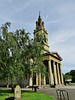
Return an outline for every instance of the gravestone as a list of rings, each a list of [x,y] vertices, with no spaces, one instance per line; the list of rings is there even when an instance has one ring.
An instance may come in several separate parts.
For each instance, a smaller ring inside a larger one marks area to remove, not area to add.
[[[21,89],[19,85],[17,85],[14,92],[14,100],[21,100]]]

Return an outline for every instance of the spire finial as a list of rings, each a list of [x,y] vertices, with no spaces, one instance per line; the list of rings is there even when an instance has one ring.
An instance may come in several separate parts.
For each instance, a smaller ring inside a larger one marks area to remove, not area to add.
[[[40,10],[39,12],[39,17],[40,15]]]
[[[41,18],[40,14],[40,10],[39,13],[39,20]]]

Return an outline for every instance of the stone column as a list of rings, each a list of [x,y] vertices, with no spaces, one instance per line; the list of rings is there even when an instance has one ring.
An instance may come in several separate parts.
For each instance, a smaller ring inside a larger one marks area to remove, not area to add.
[[[39,73],[39,84],[41,87],[41,73]]]
[[[60,84],[60,78],[59,67],[57,62],[57,72],[58,80],[58,84]]]
[[[60,70],[60,74],[61,80],[61,84],[63,84],[63,77],[62,73],[61,64],[59,64]]]
[[[56,74],[55,69],[56,71],[55,66],[55,62],[53,60],[53,66],[54,78],[54,83],[57,84],[56,79]]]
[[[43,82],[44,80],[43,85],[47,85],[46,84],[45,74],[44,77]]]
[[[32,76],[31,74],[29,82],[29,86],[32,86],[33,84]]]
[[[49,60],[48,63],[49,75],[49,84],[52,85],[54,84],[53,79],[53,77],[51,65],[51,60]]]
[[[41,85],[46,85],[45,74],[42,73],[41,76]]]
[[[36,72],[36,85],[38,85],[38,74]]]
[[[54,65],[55,65],[55,72],[56,82],[56,86],[58,84],[57,77],[57,68],[56,61]]]

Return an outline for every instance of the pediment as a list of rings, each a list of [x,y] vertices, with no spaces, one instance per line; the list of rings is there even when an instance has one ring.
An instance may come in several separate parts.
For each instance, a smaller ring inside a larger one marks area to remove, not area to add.
[[[56,52],[50,52],[50,54],[59,59],[62,60],[61,56]]]

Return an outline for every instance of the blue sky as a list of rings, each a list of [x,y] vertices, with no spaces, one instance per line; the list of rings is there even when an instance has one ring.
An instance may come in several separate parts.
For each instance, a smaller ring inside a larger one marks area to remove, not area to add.
[[[35,23],[38,17],[39,13],[39,11],[41,11],[41,15],[42,19],[45,23],[45,29],[47,30],[48,34],[48,40],[50,48],[50,51],[56,51],[60,54],[63,59],[62,64],[62,72],[64,73],[68,72],[73,69],[74,71],[75,69],[75,0],[0,0],[0,26],[6,22],[11,22],[11,26],[10,31],[14,31],[13,32],[17,29],[22,29],[23,27],[26,31],[31,33],[31,37],[33,37],[33,32],[35,28]]]

